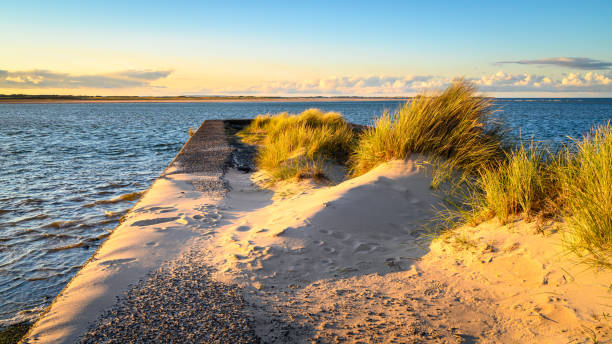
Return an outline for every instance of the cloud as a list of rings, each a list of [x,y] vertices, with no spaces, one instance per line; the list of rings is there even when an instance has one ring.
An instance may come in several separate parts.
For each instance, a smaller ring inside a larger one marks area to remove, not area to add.
[[[512,64],[535,65],[551,65],[584,70],[601,70],[610,69],[612,66],[612,62],[608,62],[589,58],[579,57],[558,57],[556,58],[548,58],[532,60],[506,61],[497,62],[500,64]]]
[[[425,75],[420,76],[374,76],[352,77],[347,76],[316,79],[304,81],[279,81],[260,84],[243,87],[239,87],[219,89],[207,89],[202,91],[211,94],[224,94],[231,95],[235,94],[246,95],[327,95],[335,96],[344,95],[361,95],[365,96],[374,95],[399,95],[421,91],[442,86],[446,81],[433,76]]]
[[[17,89],[70,88],[68,89],[85,88],[103,88],[112,89],[142,87],[152,87],[151,82],[167,77],[173,71],[165,70],[160,71],[146,70],[131,70],[106,74],[76,75],[65,73],[61,73],[44,70],[18,71],[12,71],[0,70],[0,88]]]
[[[502,71],[498,71],[497,73],[469,79],[477,85],[482,91],[489,92],[612,92],[612,74],[607,74],[592,72],[574,73],[570,73],[560,78],[555,79],[548,76],[529,74],[513,74]]]
[[[167,77],[173,72],[169,70],[161,71],[153,71],[147,70],[143,71],[135,70],[126,71],[117,73],[117,75],[125,76],[125,77],[138,79],[149,80],[155,80]]]
[[[306,81],[279,81],[240,87],[220,88],[208,88],[193,94],[238,95],[287,96],[407,96],[434,89],[441,89],[447,86],[453,79],[439,76],[425,75],[418,76],[347,76],[317,79]],[[525,73],[519,74],[508,73],[501,70],[497,72],[477,77],[466,77],[465,79],[474,83],[480,91],[490,95],[497,93],[560,93],[566,92],[612,93],[612,73],[582,72],[569,73],[556,78],[551,76]]]

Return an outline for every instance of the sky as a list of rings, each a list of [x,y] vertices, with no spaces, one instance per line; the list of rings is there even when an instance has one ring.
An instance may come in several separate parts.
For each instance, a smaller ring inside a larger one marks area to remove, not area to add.
[[[323,96],[408,96],[441,88],[458,77],[471,81],[486,95],[502,97],[612,97],[612,1],[357,1],[163,1],[27,1],[0,0],[0,94],[149,95],[155,96],[192,95]]]

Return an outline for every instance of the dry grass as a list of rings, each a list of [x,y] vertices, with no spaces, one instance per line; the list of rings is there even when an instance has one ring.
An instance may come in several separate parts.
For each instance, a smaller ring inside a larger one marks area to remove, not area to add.
[[[510,151],[502,162],[482,170],[474,177],[461,179],[460,186],[454,189],[463,191],[448,196],[447,206],[439,212],[441,220],[450,228],[466,223],[473,225],[495,216],[504,224],[514,217],[522,217],[528,219],[534,216],[543,217],[563,217],[567,230],[564,237],[565,247],[591,265],[612,268],[612,127],[609,123],[594,129],[581,140],[577,140],[554,156],[532,144]]]
[[[364,131],[360,137],[354,153],[351,158],[351,167],[354,175],[361,175],[383,162],[395,159],[405,159],[412,153],[422,153],[438,159],[442,163],[436,169],[447,171],[457,170],[475,172],[494,161],[500,159],[503,155],[498,125],[491,120],[494,113],[492,101],[487,98],[477,96],[474,85],[458,79],[442,92],[431,95],[419,95],[392,114],[386,113],[375,121],[373,127]]]
[[[569,229],[565,240],[567,248],[594,264],[612,267],[612,127],[609,122],[595,129],[581,140],[574,142],[576,147],[568,147],[561,152],[556,167],[556,177],[560,190],[560,195],[562,202],[562,212]]]
[[[465,223],[475,224],[495,216],[503,223],[520,216],[525,218],[563,215],[568,227],[565,246],[592,263],[612,267],[612,127],[609,123],[600,127],[554,156],[532,143],[510,150],[503,150],[500,125],[493,120],[494,109],[490,99],[477,96],[474,86],[459,79],[443,91],[429,96],[421,94],[393,113],[385,113],[357,137],[351,127],[340,114],[310,109],[298,115],[283,114],[258,116],[249,127],[239,133],[244,141],[260,145],[257,157],[257,166],[268,171],[273,181],[295,178],[315,178],[324,179],[323,166],[329,160],[348,164],[354,176],[363,174],[382,163],[394,159],[405,159],[413,153],[425,154],[434,161],[434,188],[443,181],[450,181],[447,196],[448,205],[439,215],[449,228]]]
[[[552,187],[549,169],[546,162],[546,154],[544,150],[536,148],[532,142],[528,147],[522,145],[517,149],[507,153],[505,160],[493,167],[481,170],[477,179],[478,187],[482,192],[474,207],[476,216],[481,218],[489,216],[496,216],[504,225],[514,215],[523,215],[528,217],[544,210],[549,202],[551,195]]]
[[[351,127],[340,114],[332,112],[324,113],[317,109],[309,109],[297,115],[292,115],[285,113],[273,116],[268,115],[257,116],[249,126],[238,134],[245,142],[260,145],[256,158],[256,162],[259,168],[265,170],[269,173],[272,182],[294,178],[301,179],[308,178],[325,179],[323,168],[326,161],[333,161],[341,164],[345,163],[346,159],[354,144],[354,133]]]

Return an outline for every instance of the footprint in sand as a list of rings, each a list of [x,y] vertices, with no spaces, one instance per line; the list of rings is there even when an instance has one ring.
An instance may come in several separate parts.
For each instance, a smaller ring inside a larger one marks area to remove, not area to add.
[[[242,232],[246,232],[250,230],[251,228],[251,227],[244,225],[242,226],[240,226],[236,228],[236,231]]]
[[[136,221],[130,225],[133,226],[140,226],[138,227],[149,226],[164,223],[171,222],[176,220],[180,218],[178,217],[168,217],[166,218],[159,218],[151,219]]]
[[[341,232],[332,232],[330,235],[333,237],[342,241],[345,241],[351,238],[351,235],[347,233]]]
[[[326,246],[322,249],[326,252],[330,254],[334,254],[336,253],[336,249],[335,249],[331,247]]]
[[[161,207],[155,206],[157,207],[141,208],[134,211],[136,213],[149,212],[162,213],[166,213],[171,212],[179,210],[173,207]]]
[[[193,216],[193,218],[200,221],[208,226],[216,226],[222,218],[222,214],[218,210],[217,206],[208,204],[209,205],[203,205],[194,209],[202,213]]]
[[[323,259],[322,258],[321,263],[328,265],[333,265],[334,263],[334,261],[330,259]]]
[[[134,258],[123,258],[125,259],[120,259],[108,260],[100,263],[100,265],[110,266],[113,265],[118,265],[127,263],[137,260]]]
[[[378,244],[374,243],[369,243],[357,242],[353,247],[353,253],[370,253],[376,250],[380,247]]]
[[[99,265],[103,266],[105,270],[108,269],[118,268],[126,264],[137,260],[134,258],[125,258],[123,259],[117,259],[104,261],[99,263]]]
[[[181,215],[179,219],[176,220],[176,222],[177,222],[184,225],[188,224],[188,221],[186,216],[182,215]]]

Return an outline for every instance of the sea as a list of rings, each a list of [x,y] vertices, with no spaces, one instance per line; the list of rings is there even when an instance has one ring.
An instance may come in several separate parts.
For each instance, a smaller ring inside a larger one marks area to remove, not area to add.
[[[297,113],[309,108],[340,112],[351,122],[368,125],[385,111],[392,111],[402,105],[402,101],[308,101],[304,102],[221,102],[199,103],[88,103],[0,104],[0,328],[11,324],[35,319],[76,273],[117,225],[119,220],[169,163],[187,140],[189,128],[197,128],[206,119],[251,118],[259,114],[286,112]],[[510,136],[524,141],[533,140],[555,149],[578,138],[595,126],[612,120],[612,99],[577,98],[549,99],[521,99],[495,99],[497,114],[506,127]]]

